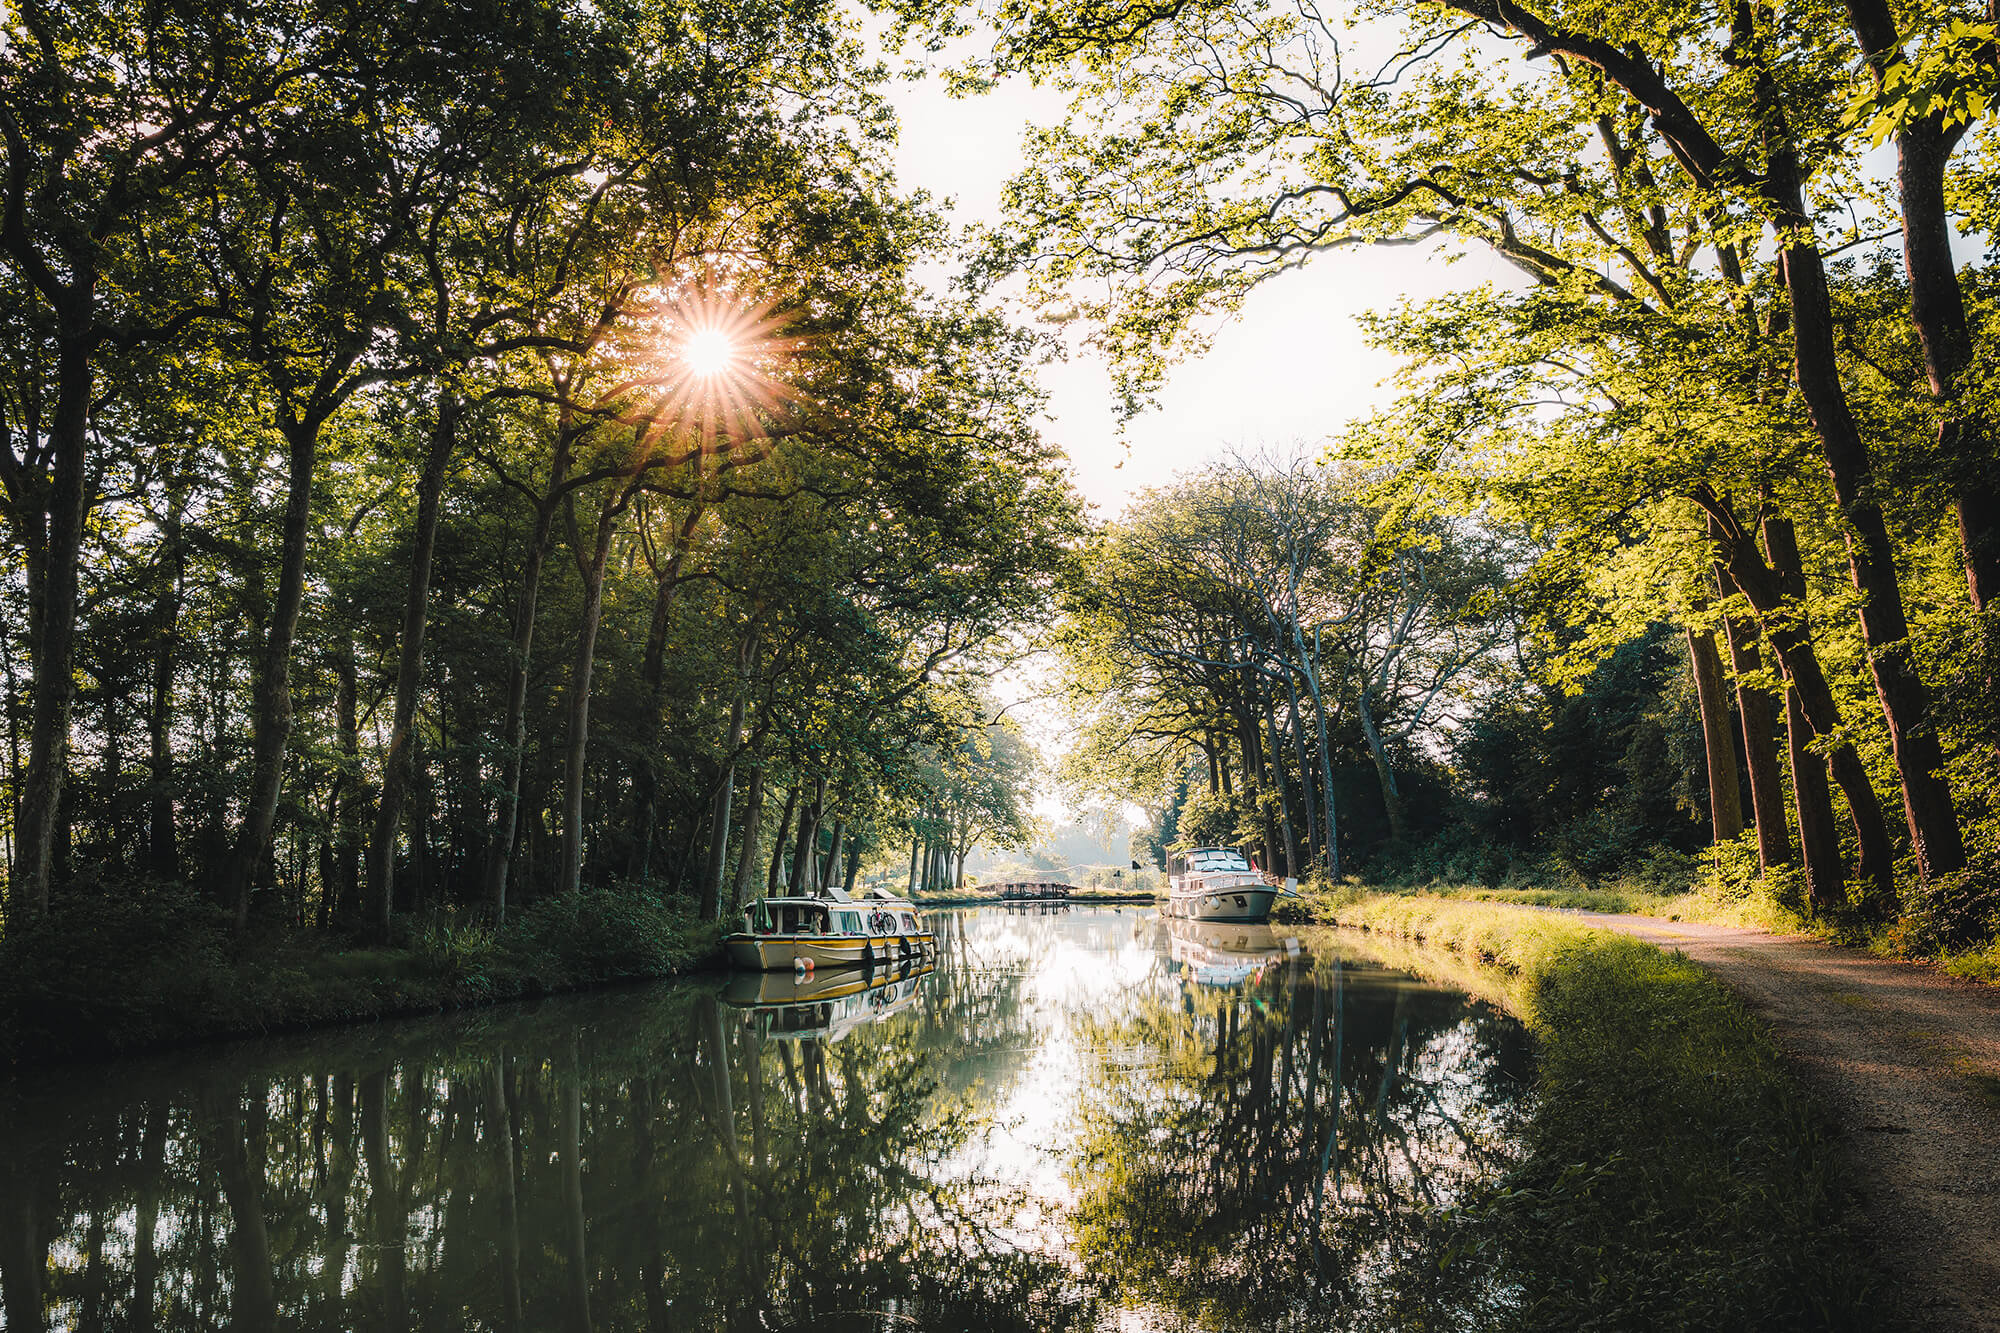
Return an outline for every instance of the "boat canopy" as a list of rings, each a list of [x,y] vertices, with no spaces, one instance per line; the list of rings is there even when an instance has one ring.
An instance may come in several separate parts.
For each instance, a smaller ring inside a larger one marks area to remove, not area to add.
[[[1252,869],[1245,857],[1234,848],[1196,848],[1185,853],[1185,861],[1191,871],[1198,872],[1247,872]]]
[[[833,899],[811,896],[759,897],[741,909],[746,924],[752,934],[778,934],[891,935],[920,932],[922,927],[913,904],[891,895],[867,899]]]

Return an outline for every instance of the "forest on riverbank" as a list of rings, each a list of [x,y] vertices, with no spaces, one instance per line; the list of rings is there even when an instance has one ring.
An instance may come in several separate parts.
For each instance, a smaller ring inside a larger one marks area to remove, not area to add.
[[[9,5],[0,75],[6,170],[0,202],[0,647],[6,983],[13,1001],[63,1008],[84,992],[175,984],[245,984],[360,944],[409,946],[447,971],[507,962],[500,991],[621,972],[615,957],[568,958],[575,905],[517,924],[519,912],[591,891],[592,919],[684,932],[767,887],[853,882],[864,856],[905,857],[937,876],[974,836],[1006,840],[1028,816],[993,773],[1017,745],[981,691],[1017,626],[1040,615],[1080,526],[1079,505],[1035,422],[1037,340],[968,300],[928,292],[914,269],[950,260],[943,221],[884,166],[891,127],[872,64],[827,3],[339,6],[302,0],[154,5]],[[641,973],[681,956],[669,941],[632,965]]]
[[[1073,783],[1147,804],[1155,843],[1233,841],[1287,874],[1487,883],[1638,878],[1769,900],[1803,917],[1881,931],[1913,953],[1984,949],[2000,934],[2000,609],[2000,412],[1993,367],[1993,95],[2000,82],[1994,15],[1976,4],[1690,7],[1371,2],[1354,19],[1240,3],[1111,12],[1092,0],[1055,0],[998,29],[967,75],[1036,74],[1072,92],[1072,119],[1035,137],[985,261],[1094,331],[1136,409],[1263,282],[1344,246],[1423,245],[1497,255],[1520,279],[1376,314],[1369,333],[1404,363],[1397,400],[1320,446],[1249,449],[1147,494],[1099,535],[1065,601],[1066,679],[1088,744],[1069,768]]]

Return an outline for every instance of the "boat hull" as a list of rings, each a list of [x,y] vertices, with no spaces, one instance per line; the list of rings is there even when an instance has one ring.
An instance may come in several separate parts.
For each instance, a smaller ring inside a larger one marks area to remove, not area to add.
[[[1251,884],[1241,884],[1176,893],[1168,899],[1165,909],[1167,916],[1199,921],[1248,922],[1261,921],[1268,917],[1278,892],[1277,888]]]
[[[738,932],[723,940],[731,962],[741,968],[764,971],[790,971],[801,961],[808,961],[815,968],[885,965],[908,959],[934,958],[936,951],[935,934],[926,931],[877,936],[755,935]]]

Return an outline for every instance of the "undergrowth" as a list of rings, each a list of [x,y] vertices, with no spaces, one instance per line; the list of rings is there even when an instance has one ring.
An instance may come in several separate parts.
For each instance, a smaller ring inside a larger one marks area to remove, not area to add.
[[[1870,1269],[1843,1221],[1832,1148],[1825,1126],[1757,1023],[1713,978],[1684,958],[1627,937],[1500,905],[1405,897],[1368,899],[1335,912],[1338,922],[1455,951],[1512,973],[1511,996],[1540,1045],[1537,1098],[1517,1166],[1490,1187],[1437,1217],[1426,1271],[1444,1288],[1463,1290],[1470,1275],[1501,1295],[1482,1328],[1840,1329],[1882,1326]],[[1414,1314],[1425,1303],[1422,1282],[1410,1294]]]
[[[392,946],[331,949],[326,937],[279,930],[234,939],[222,911],[181,887],[139,884],[109,894],[56,903],[47,917],[0,937],[0,1063],[39,1062],[386,1016],[434,1011],[684,972],[716,953],[718,927],[695,921],[682,906],[640,891],[595,889],[540,900],[515,913],[503,927],[442,917],[400,925],[403,934]]]

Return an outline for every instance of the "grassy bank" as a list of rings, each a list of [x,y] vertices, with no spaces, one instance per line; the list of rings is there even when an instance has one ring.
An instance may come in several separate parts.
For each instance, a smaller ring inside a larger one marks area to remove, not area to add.
[[[1333,909],[1334,921],[1480,962],[1505,974],[1508,1000],[1536,1035],[1541,1053],[1536,1104],[1517,1169],[1438,1221],[1434,1268],[1440,1282],[1463,1290],[1467,1265],[1519,1298],[1501,1300],[1493,1328],[1808,1329],[1879,1327],[1882,1317],[1864,1255],[1843,1222],[1831,1143],[1810,1101],[1785,1071],[1764,1031],[1714,979],[1692,963],[1636,940],[1503,905],[1411,897],[1370,897]]]
[[[58,906],[48,918],[0,938],[0,1064],[38,1063],[392,1016],[432,1012],[616,983],[669,976],[702,965],[717,956],[719,931],[648,894],[600,889],[542,901],[516,912],[502,928],[438,920],[409,927],[394,947],[332,948],[323,936],[271,930],[234,940],[218,910],[176,889],[142,888],[121,895]]]
[[[1655,849],[1619,870],[1588,875],[1549,859],[1509,860],[1502,873],[1482,879],[1467,873],[1466,864],[1478,857],[1443,855],[1423,846],[1370,864],[1366,883],[1311,886],[1311,912],[1321,918],[1371,892],[1599,912],[1620,912],[1708,924],[1751,927],[1865,948],[1879,956],[1933,964],[1952,976],[2000,984],[2000,914],[1992,887],[2000,873],[2000,861],[1990,852],[1979,853],[1967,869],[1928,886],[1909,878],[1901,888],[1902,913],[1891,921],[1872,918],[1855,909],[1818,917],[1805,914],[1803,877],[1796,867],[1763,873],[1752,833],[1733,841],[1699,854]]]

